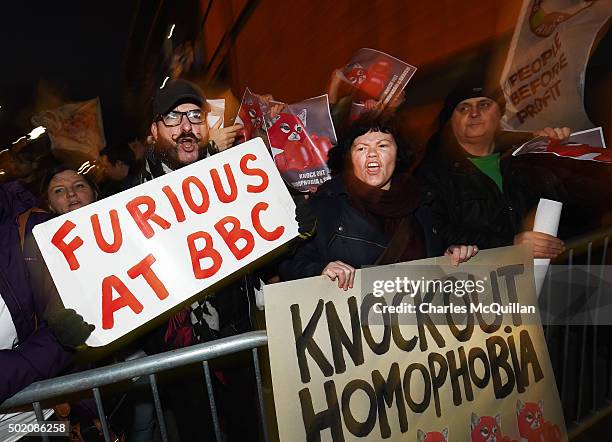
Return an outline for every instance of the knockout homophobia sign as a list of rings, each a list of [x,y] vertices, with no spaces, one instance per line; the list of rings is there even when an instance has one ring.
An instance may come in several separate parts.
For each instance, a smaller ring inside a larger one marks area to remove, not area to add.
[[[119,338],[273,250],[296,236],[295,206],[262,140],[258,138],[154,180],[51,220],[34,228],[34,235],[65,306],[74,309],[96,328],[86,343],[91,346],[105,345]]]
[[[535,440],[558,441],[567,440],[562,411],[536,305],[532,261],[527,251],[519,246],[481,252],[468,263],[457,267],[449,266],[449,258],[438,258],[360,270],[353,289],[345,292],[325,278],[319,277],[265,286],[267,333],[279,435],[282,441],[319,440],[434,440],[485,441],[495,434],[498,441]]]

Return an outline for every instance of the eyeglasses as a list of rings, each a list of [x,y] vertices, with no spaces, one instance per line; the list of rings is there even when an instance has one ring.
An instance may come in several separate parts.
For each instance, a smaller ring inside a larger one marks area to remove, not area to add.
[[[188,120],[191,124],[203,124],[203,117],[204,113],[199,109],[194,109],[184,112],[176,111],[172,111],[167,113],[163,115],[158,115],[158,121],[162,121],[166,127],[174,127],[180,125],[184,116],[186,116]]]

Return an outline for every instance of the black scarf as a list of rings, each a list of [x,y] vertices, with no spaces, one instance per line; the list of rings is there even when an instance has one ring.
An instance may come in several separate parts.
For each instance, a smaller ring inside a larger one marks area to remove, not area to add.
[[[381,229],[389,241],[387,249],[377,260],[377,264],[384,264],[408,261],[425,257],[425,251],[422,228],[416,219],[414,213],[420,204],[419,189],[415,179],[407,173],[398,173],[393,176],[389,190],[384,190],[367,184],[356,178],[352,171],[343,174],[343,181],[346,187],[350,202],[356,208],[374,225]]]

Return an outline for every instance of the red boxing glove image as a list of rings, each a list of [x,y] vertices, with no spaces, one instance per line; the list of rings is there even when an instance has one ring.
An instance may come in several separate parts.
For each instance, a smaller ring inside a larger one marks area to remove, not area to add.
[[[387,60],[380,58],[365,69],[359,64],[353,65],[346,75],[349,81],[353,84],[356,89],[354,100],[363,101],[370,99],[379,99],[384,91],[392,75],[392,64]]]
[[[306,110],[304,109],[298,116],[288,113],[281,113],[273,120],[273,124],[268,130],[268,134],[272,147],[283,151],[275,155],[274,159],[277,166],[280,171],[302,171],[313,168],[324,167],[327,160],[328,152],[332,146],[331,140],[325,136],[318,136],[315,134],[308,136],[305,130]]]

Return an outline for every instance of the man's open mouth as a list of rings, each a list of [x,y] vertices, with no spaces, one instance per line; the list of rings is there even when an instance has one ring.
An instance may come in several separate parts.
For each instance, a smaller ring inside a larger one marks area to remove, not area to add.
[[[191,152],[197,149],[198,144],[196,139],[189,137],[183,137],[185,138],[180,138],[176,141],[181,150],[185,151],[186,152]]]

